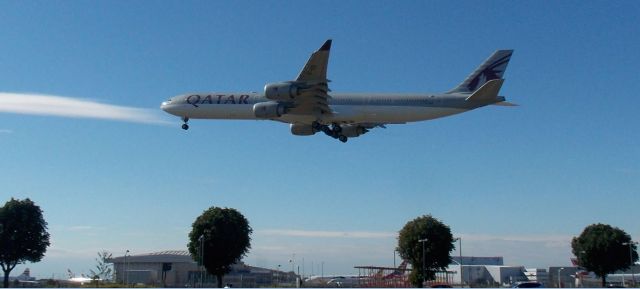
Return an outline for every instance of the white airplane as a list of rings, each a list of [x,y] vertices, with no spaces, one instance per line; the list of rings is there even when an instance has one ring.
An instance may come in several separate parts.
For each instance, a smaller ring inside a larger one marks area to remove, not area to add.
[[[252,92],[237,92],[227,93],[211,92],[189,93],[173,97],[161,104],[161,109],[171,114],[181,117],[184,123],[181,127],[187,131],[189,119],[226,119],[271,120],[289,123],[292,134],[303,136],[312,135],[320,131],[343,142],[366,133],[372,128],[383,127],[387,124],[400,124],[434,119],[464,112],[488,105],[497,105],[514,106],[498,93],[504,81],[502,77],[512,54],[513,50],[497,50],[459,85],[445,93],[382,94],[378,93],[331,93],[328,87],[327,70],[331,42],[330,38],[317,51],[312,54],[302,70],[294,80],[282,82],[266,84],[262,93]]]
[[[16,281],[16,280],[20,282],[35,282],[36,278],[30,276],[30,270],[31,269],[27,268],[23,271],[23,273],[15,277],[9,276],[9,281]]]
[[[69,268],[67,271],[69,278],[66,280],[71,283],[75,283],[84,284],[92,282],[102,281],[102,279],[98,278],[90,278],[86,276],[83,274],[82,273],[80,277],[76,277],[76,276]]]

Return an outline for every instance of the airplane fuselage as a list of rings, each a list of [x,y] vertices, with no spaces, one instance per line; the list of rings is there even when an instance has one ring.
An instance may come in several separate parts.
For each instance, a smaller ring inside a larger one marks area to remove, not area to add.
[[[209,92],[181,94],[162,103],[161,107],[164,111],[182,118],[184,130],[189,130],[188,119],[223,119],[270,120],[289,123],[292,135],[307,136],[320,132],[343,142],[366,133],[376,127],[383,127],[387,124],[397,124],[434,119],[456,114],[492,104],[504,103],[505,98],[497,95],[504,81],[502,77],[513,50],[497,50],[461,83],[445,93],[333,93],[329,88],[327,76],[328,59],[332,41],[329,39],[316,51],[312,54],[296,78],[292,80],[264,84],[264,91],[247,93],[225,93]]]
[[[348,93],[332,93],[327,102],[334,113],[322,115],[321,120],[326,123],[404,123],[434,119],[459,113],[504,100],[500,98],[490,102],[480,103],[467,101],[468,95],[444,94],[428,94],[422,93],[404,94]],[[253,107],[258,103],[273,102],[260,93],[221,93],[210,92],[206,93],[194,93],[179,95],[167,101],[162,103],[162,109],[174,115],[191,119],[244,119],[248,120],[267,119],[290,123],[310,123],[317,120],[316,116],[305,114],[286,113],[279,117],[269,118],[262,118],[256,117]]]

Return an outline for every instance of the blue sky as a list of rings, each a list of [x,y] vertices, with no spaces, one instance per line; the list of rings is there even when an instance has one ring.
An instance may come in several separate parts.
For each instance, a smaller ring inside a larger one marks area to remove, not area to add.
[[[325,273],[351,273],[356,265],[392,265],[396,233],[408,220],[430,213],[449,225],[456,236],[462,236],[464,255],[504,256],[506,264],[539,267],[569,264],[569,240],[590,223],[601,222],[620,227],[637,239],[640,235],[637,192],[640,188],[640,142],[637,113],[639,84],[640,44],[637,1],[414,1],[234,2],[166,1],[4,1],[0,3],[0,189],[0,201],[29,197],[42,207],[53,241],[43,262],[19,266],[14,274],[29,266],[34,275],[63,277],[66,269],[87,274],[98,251],[105,249],[121,256],[128,248],[133,254],[172,249],[185,249],[191,222],[210,205],[238,208],[249,220],[254,230],[252,249],[245,262],[265,267],[290,266],[290,258],[310,272],[311,264],[324,263]],[[293,79],[311,53],[329,38],[334,40],[328,72],[333,92],[439,92],[454,87],[495,49],[515,49],[501,93],[521,107],[488,107],[448,118],[379,129],[343,144],[319,134],[311,137],[293,137],[286,125],[264,121],[192,121],[188,133],[179,129],[180,121],[159,110],[160,101],[188,91],[260,91],[265,83]],[[55,108],[62,102],[79,109]]]

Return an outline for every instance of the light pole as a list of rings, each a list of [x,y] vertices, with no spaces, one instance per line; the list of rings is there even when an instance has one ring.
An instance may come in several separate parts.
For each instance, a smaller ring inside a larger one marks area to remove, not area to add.
[[[204,234],[202,234],[199,238],[198,240],[200,241],[200,266],[201,264],[200,271],[200,286],[202,289],[204,282],[204,269],[203,271],[204,263],[204,245],[203,247],[204,241]]]
[[[565,269],[564,267],[563,267],[559,269],[558,272],[558,288],[562,288],[561,275],[561,271]]]
[[[394,252],[394,258],[393,261],[394,259],[393,267],[396,268],[396,251],[398,251],[394,249],[393,254]]]
[[[578,260],[577,264],[580,269],[581,267],[583,271],[583,273],[585,269],[583,265],[583,262],[585,258],[586,251],[585,250],[581,250],[583,251],[578,252]],[[578,276],[580,287],[584,287],[584,279],[583,281],[584,275],[579,272],[577,272],[576,275]]]
[[[129,252],[129,250],[126,250],[124,257],[124,272],[123,279],[125,286],[126,288],[127,286],[127,274],[127,255]]]
[[[290,271],[295,272],[294,267],[295,269],[295,255],[297,254],[293,253],[292,255],[292,259],[290,261],[292,269],[292,270]]]
[[[628,242],[622,243],[622,245],[628,245],[629,247],[630,266],[632,278],[632,283],[634,288],[636,286],[635,279],[634,270],[633,265],[634,267],[633,256],[633,248],[632,250],[633,245],[637,245],[639,243],[637,242],[632,241]]]
[[[277,287],[279,287],[280,277],[280,270],[281,266],[279,263],[277,266],[277,269],[278,267],[276,280],[277,284]]]
[[[425,256],[425,243],[427,242],[427,238],[423,238],[425,239],[419,239],[418,242],[422,243],[422,261],[423,285],[425,281],[426,283],[426,279]]]
[[[464,283],[463,274],[463,267],[462,252],[461,237],[456,237],[458,238],[454,238],[454,241],[459,241],[458,252],[459,250],[459,256],[460,274],[460,282],[461,287]]]

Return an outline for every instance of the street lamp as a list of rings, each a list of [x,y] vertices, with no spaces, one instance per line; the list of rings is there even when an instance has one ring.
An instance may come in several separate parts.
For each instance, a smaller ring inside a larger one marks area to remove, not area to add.
[[[277,266],[277,269],[278,267],[276,280],[277,284],[277,287],[279,287],[280,279],[280,271],[281,266],[279,263]]]
[[[578,272],[577,271],[576,276],[578,276],[580,287],[584,287],[584,282],[583,277],[584,279],[584,274],[581,274],[585,272],[584,270],[586,270],[583,264],[584,259],[586,258],[585,256],[587,252],[584,250],[582,250],[577,253],[579,253],[578,256],[577,265],[580,269],[581,267],[582,272]]]
[[[622,245],[628,245],[629,247],[630,266],[632,278],[632,283],[634,288],[636,286],[635,279],[634,270],[633,265],[634,267],[633,256],[633,251],[632,246],[638,244],[638,242],[631,241],[629,242],[622,243]]]
[[[394,258],[393,261],[394,259],[393,267],[396,268],[396,251],[398,250],[394,249],[393,254],[394,254]]]
[[[463,272],[463,265],[462,254],[461,237],[456,237],[458,238],[454,238],[454,241],[459,241],[458,252],[459,250],[459,256],[460,274],[460,279],[461,287],[463,283],[464,285]]]
[[[565,269],[564,267],[563,267],[559,269],[558,272],[558,288],[561,288],[562,287],[561,278],[561,271]]]
[[[422,261],[423,279],[423,283],[426,282],[426,278],[425,257],[425,243],[426,243],[428,239],[426,238],[422,239],[419,239],[418,242],[422,243]]]
[[[295,273],[295,269],[294,271],[295,265],[295,255],[297,254],[293,253],[292,255],[292,259],[288,261],[291,263],[292,270],[291,271]]]
[[[204,234],[203,234],[199,237],[200,247],[200,266],[201,264],[200,271],[200,286],[202,289],[204,282],[204,269],[203,271],[204,263],[204,253],[203,255],[204,249],[204,245],[203,247],[204,241]]]
[[[126,251],[124,257],[124,274],[123,279],[125,286],[126,288],[127,286],[127,268],[127,254],[131,251],[127,250]]]

